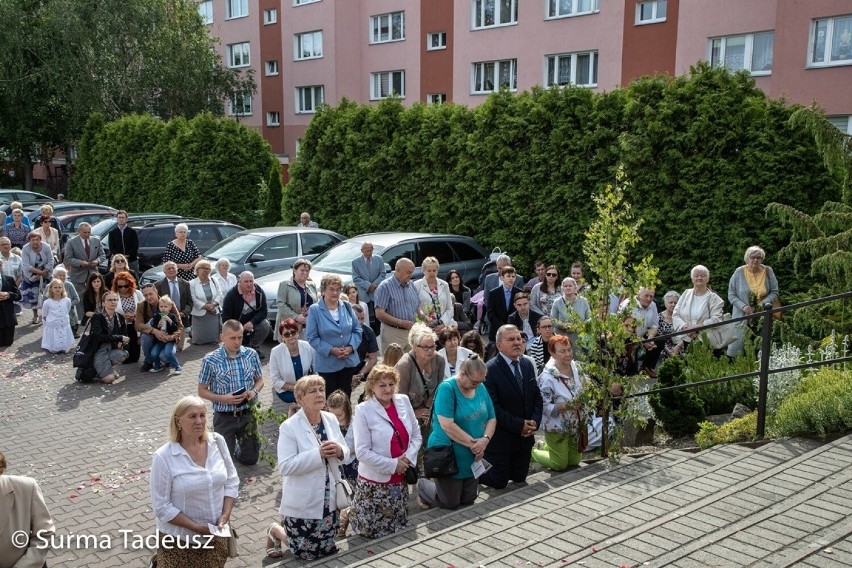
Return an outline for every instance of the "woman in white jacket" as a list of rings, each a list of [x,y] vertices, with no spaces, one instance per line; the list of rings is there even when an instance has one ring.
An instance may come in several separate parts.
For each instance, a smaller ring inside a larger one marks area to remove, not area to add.
[[[704,265],[697,265],[691,269],[691,279],[693,283],[693,288],[685,290],[679,299],[674,309],[672,317],[672,324],[675,331],[688,331],[693,328],[722,321],[723,315],[724,301],[708,287],[710,272]],[[690,332],[685,335],[684,340],[688,346],[691,341],[697,338],[699,334],[695,332]]]
[[[438,277],[439,261],[434,257],[428,257],[423,260],[421,267],[424,277],[413,283],[419,297],[421,308],[432,320],[429,324],[437,334],[445,327],[456,327],[457,323],[454,319],[454,296],[450,291],[449,284]]]
[[[354,533],[370,538],[376,538],[392,534],[407,526],[407,507],[408,487],[405,477],[406,469],[416,467],[418,452],[422,442],[420,428],[408,397],[396,393],[400,376],[394,368],[384,365],[378,365],[370,372],[365,385],[365,401],[357,406],[353,421],[356,454],[358,461],[358,479],[349,517]]]
[[[206,260],[199,260],[193,270],[197,277],[190,281],[190,289],[193,305],[191,313],[192,317],[192,345],[218,343],[221,329],[221,306],[223,302],[224,292],[216,281],[211,275],[212,267],[210,262]]]
[[[292,318],[286,318],[280,324],[278,330],[280,344],[273,348],[270,354],[270,372],[273,390],[280,400],[291,405],[288,413],[292,415],[295,411],[295,383],[301,378],[312,373],[315,351],[308,342],[299,339],[301,328],[300,324]]]
[[[310,560],[336,553],[337,549],[334,542],[339,522],[334,479],[331,468],[339,468],[340,462],[348,458],[349,452],[335,415],[321,410],[325,404],[325,382],[318,374],[300,378],[295,387],[295,397],[301,409],[280,425],[278,445],[278,468],[283,477],[283,490],[279,511],[290,551],[301,559]],[[275,534],[277,525],[270,527],[270,535]]]

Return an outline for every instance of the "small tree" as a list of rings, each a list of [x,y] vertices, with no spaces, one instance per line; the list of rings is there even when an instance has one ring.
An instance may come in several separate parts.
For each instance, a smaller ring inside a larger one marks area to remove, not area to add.
[[[674,437],[682,437],[695,435],[699,430],[699,424],[704,418],[704,410],[701,402],[691,388],[650,394],[649,401],[656,416],[662,424],[665,431]],[[657,388],[686,384],[685,363],[681,358],[674,357],[665,361],[661,367],[658,376]]]
[[[264,208],[263,221],[264,226],[275,226],[282,218],[282,187],[280,166],[277,160],[272,165],[270,172],[266,190],[266,200]]]

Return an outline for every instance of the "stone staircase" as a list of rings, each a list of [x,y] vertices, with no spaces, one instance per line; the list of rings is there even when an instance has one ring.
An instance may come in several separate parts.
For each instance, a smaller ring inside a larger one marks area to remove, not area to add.
[[[527,484],[498,491],[484,489],[475,505],[454,511],[412,509],[409,529],[374,541],[353,535],[339,542],[339,554],[310,563],[287,557],[279,561],[265,560],[264,566],[357,566],[382,567],[421,566],[446,568],[468,566],[734,566],[852,566],[852,434],[827,443],[805,439],[783,440],[752,448],[734,445],[720,446],[696,453],[675,450],[639,457],[625,457],[616,465],[600,461],[559,474],[543,471],[529,476]]]

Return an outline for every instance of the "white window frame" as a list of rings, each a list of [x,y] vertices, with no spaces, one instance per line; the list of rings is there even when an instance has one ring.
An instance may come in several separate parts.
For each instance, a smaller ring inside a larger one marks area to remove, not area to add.
[[[318,59],[323,57],[323,43],[324,39],[322,30],[315,30],[315,31],[299,33],[294,35],[293,47],[294,51],[294,60],[298,61],[314,59]],[[304,51],[304,45],[310,36],[310,41],[312,54],[307,56],[303,55]],[[319,52],[316,51],[317,41],[317,37],[319,41]]]
[[[510,82],[509,87],[512,92],[517,92],[517,59],[493,60],[492,61],[476,62],[472,64],[471,75],[471,94],[476,95],[484,95],[499,91],[503,85],[500,82],[501,69],[503,65],[509,64]],[[478,73],[482,78],[481,82],[477,80]],[[486,77],[491,73],[491,78]],[[490,80],[491,86],[487,85]],[[492,66],[490,70],[488,66]]]
[[[227,49],[227,60],[229,68],[240,68],[249,67],[251,64],[251,55],[250,42],[238,42],[240,43],[228,44]]]
[[[280,126],[280,112],[276,111],[266,111],[266,126],[271,127],[276,127]]]
[[[556,19],[581,16],[593,14],[600,12],[600,0],[545,0],[545,19]],[[588,3],[588,7],[584,7],[583,3]]]
[[[198,11],[201,18],[203,24],[209,25],[213,23],[213,0],[202,0],[198,5]]]
[[[440,50],[445,50],[447,47],[447,31],[441,31],[439,32],[435,32],[427,33],[426,40],[426,47],[427,51]],[[432,40],[437,39],[437,43]]]
[[[314,114],[319,106],[324,103],[324,85],[313,85],[309,86],[304,86],[296,87],[295,92],[295,110],[296,114]]]
[[[597,87],[598,83],[598,78],[599,52],[595,50],[588,51],[554,54],[545,57],[544,79],[543,83],[546,87],[570,85],[591,88]],[[589,82],[578,82],[577,73],[579,68],[578,61],[583,56],[589,56]],[[560,62],[565,59],[570,59],[570,77],[568,82],[562,83],[558,81],[559,68]],[[556,77],[551,77],[550,64],[553,59],[553,69]]]
[[[235,19],[249,16],[249,0],[226,0],[226,20]]]
[[[834,126],[838,128],[842,133],[852,136],[852,116],[846,115],[841,115],[839,116],[826,116],[827,120]],[[842,124],[845,122],[845,125]]]
[[[405,40],[405,11],[396,11],[377,15],[371,16],[369,20],[369,32],[370,44],[380,44],[401,41]],[[394,19],[399,18],[399,23],[400,37],[394,37]],[[386,39],[382,39],[383,20],[386,20],[388,32]]]
[[[432,93],[427,95],[427,104],[443,104],[447,102],[447,93]]]
[[[812,20],[810,27],[807,60],[807,67],[827,67],[852,65],[852,13],[837,16]],[[841,44],[848,55],[842,58],[832,59],[835,36],[835,28],[840,20],[850,20],[842,22],[844,28],[841,32]],[[817,36],[818,33],[825,33],[825,38],[823,42],[823,61],[815,61]],[[821,31],[817,31],[821,24],[825,27]]]
[[[228,101],[228,114],[231,116],[251,116],[253,113],[253,104],[251,92],[245,92],[241,94],[233,94]],[[242,107],[238,112],[235,106],[238,97],[241,97]]]
[[[387,71],[371,73],[370,82],[370,100],[380,100],[394,95],[404,99],[406,87],[405,84],[405,70],[394,70],[392,71]],[[398,76],[402,92],[398,92],[390,90],[386,93],[381,93],[381,82],[383,77],[387,78],[387,84],[392,88],[395,76]]]
[[[500,21],[504,19],[501,0],[472,0],[471,5],[471,29],[475,30],[482,29],[487,29],[504,26],[517,25],[518,21],[518,6],[519,0],[510,0],[510,13],[508,17],[508,21]],[[490,24],[486,24],[486,19],[489,9],[493,14],[494,23]]]
[[[264,10],[264,25],[270,25],[278,23],[278,12],[277,8],[268,9]]]
[[[645,25],[665,22],[667,18],[667,0],[651,0],[647,1],[637,2],[635,10],[635,25]],[[651,7],[651,12],[650,17],[643,19],[642,16],[643,7]],[[661,6],[663,7],[663,14],[660,16]]]
[[[277,60],[269,60],[265,62],[264,68],[264,72],[265,76],[275,76],[279,75],[279,65]]]
[[[771,75],[773,69],[765,70],[753,70],[754,60],[754,41],[756,36],[760,36],[772,34],[773,50],[773,65],[774,63],[774,31],[768,31],[709,38],[708,47],[707,59],[713,67],[723,67],[726,59],[728,44],[731,40],[744,38],[743,64],[743,68],[728,68],[734,71],[744,70],[749,72],[754,76],[766,76]],[[714,63],[713,59],[714,43],[719,41],[719,61]]]

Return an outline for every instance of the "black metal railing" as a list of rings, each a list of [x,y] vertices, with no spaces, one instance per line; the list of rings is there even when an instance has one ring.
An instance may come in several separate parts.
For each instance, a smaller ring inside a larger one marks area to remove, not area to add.
[[[748,378],[759,377],[758,396],[757,438],[761,439],[765,436],[767,392],[769,375],[778,373],[852,361],[852,357],[847,357],[811,362],[773,369],[769,368],[773,314],[796,310],[804,307],[852,297],[852,291],[780,307],[772,307],[771,303],[764,306],[765,310],[748,315],[689,329],[690,333],[700,333],[705,330],[749,320],[759,317],[764,317],[761,334],[761,344],[758,371],[652,389],[653,390],[625,395],[624,399],[645,396],[655,393],[679,390],[711,384],[728,382]],[[656,335],[651,339],[636,340],[630,345],[656,341],[683,336],[685,331]]]

